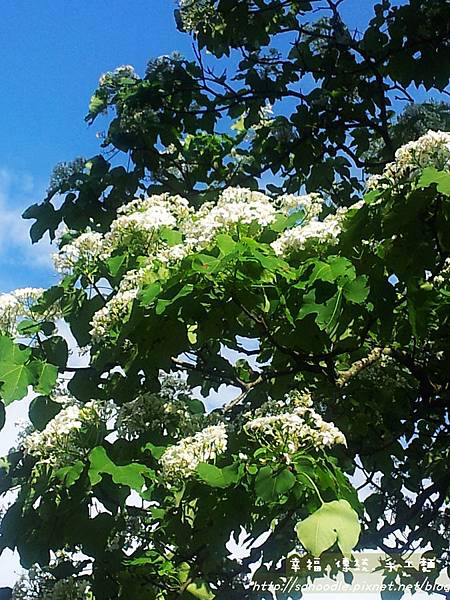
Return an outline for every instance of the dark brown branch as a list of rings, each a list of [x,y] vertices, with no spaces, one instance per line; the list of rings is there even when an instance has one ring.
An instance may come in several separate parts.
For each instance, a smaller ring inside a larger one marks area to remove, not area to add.
[[[443,502],[450,483],[450,475],[447,476],[435,482],[418,495],[410,509],[403,512],[400,519],[396,521],[392,524],[388,524],[375,532],[371,533],[369,532],[362,536],[361,543],[363,547],[375,544],[379,546],[385,538],[397,531],[402,529],[407,526],[411,526],[411,522],[421,513],[424,506],[431,498],[435,493],[439,494],[439,500],[434,503],[435,507],[439,506],[439,502]]]

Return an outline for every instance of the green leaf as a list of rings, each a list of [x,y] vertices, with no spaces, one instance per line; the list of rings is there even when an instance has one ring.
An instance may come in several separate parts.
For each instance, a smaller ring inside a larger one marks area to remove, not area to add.
[[[55,402],[45,396],[36,396],[31,403],[29,409],[29,418],[36,429],[43,430],[51,419],[57,415],[64,406],[60,403]]]
[[[150,442],[149,442],[144,446],[144,450],[148,450],[152,455],[155,459],[159,460],[164,453],[167,447],[163,446],[157,446]]]
[[[0,379],[3,383],[1,390],[1,395],[7,405],[13,401],[21,399],[25,397],[28,391],[28,386],[32,384],[34,380],[34,375],[30,369],[25,365],[8,362],[0,362]]]
[[[13,342],[9,337],[5,336],[0,336],[0,361],[11,362],[18,364],[23,364],[27,361],[31,354],[31,352],[29,349],[21,350],[18,345]]]
[[[215,598],[215,594],[211,590],[209,586],[206,582],[199,580],[195,580],[187,586],[186,590],[190,595],[199,600],[212,600]]]
[[[61,480],[67,487],[71,487],[80,477],[84,469],[84,464],[81,460],[77,460],[73,465],[65,467],[59,469],[55,472],[55,476]]]
[[[348,558],[350,557],[353,549],[358,542],[361,529],[357,514],[346,500],[339,500],[323,504],[319,509],[307,518],[296,525],[296,532],[299,540],[308,552],[317,557],[337,543],[343,555]]]
[[[229,466],[221,469],[213,465],[206,463],[201,463],[197,466],[196,471],[202,481],[203,481],[212,487],[225,488],[237,482],[238,478],[238,470],[233,466]]]
[[[314,289],[303,297],[305,302],[301,307],[297,318],[301,319],[310,314],[317,314],[315,320],[319,328],[326,331],[331,335],[334,331],[340,317],[342,306],[342,288],[339,288],[337,292],[323,304],[317,304],[315,301],[315,291]]]
[[[259,471],[255,481],[255,489],[257,496],[266,501],[271,502],[277,500],[280,495],[285,493],[293,487],[296,481],[296,479],[292,472],[285,468],[281,472],[277,473],[269,466],[264,466]]]
[[[192,324],[187,326],[187,336],[190,343],[194,345],[197,343],[197,333],[198,325],[196,324]]]
[[[52,391],[56,383],[59,368],[54,365],[41,361],[32,361],[30,366],[38,381],[37,385],[34,386],[35,391],[42,394],[47,395]]]
[[[111,258],[107,260],[107,265],[109,272],[112,276],[112,277],[116,277],[119,273],[126,259],[126,255],[119,255]]]
[[[236,246],[236,242],[234,241],[232,237],[226,234],[218,234],[216,237],[216,242],[218,247],[223,255],[226,255],[231,253],[235,250]]]
[[[343,288],[343,293],[345,298],[349,301],[354,303],[359,304],[365,301],[369,293],[369,289],[367,286],[367,276],[359,276],[354,280],[348,282]]]
[[[15,400],[21,399],[27,394],[28,386],[33,383],[35,378],[33,372],[25,363],[29,358],[31,353],[28,349],[22,350],[9,338],[5,336],[0,336],[0,381],[3,382],[0,392],[1,397],[5,400],[6,405]]]
[[[41,324],[33,319],[24,319],[19,323],[17,327],[17,331],[23,336],[29,336],[41,330]]]
[[[68,348],[67,343],[65,339],[59,336],[54,336],[43,341],[42,345],[47,361],[52,364],[60,367],[64,367],[67,365],[68,355]]]
[[[92,119],[98,114],[103,111],[107,109],[107,104],[106,100],[102,97],[101,98],[96,92],[91,98],[89,104],[89,114],[87,118]]]
[[[220,262],[217,258],[204,254],[196,254],[193,259],[192,264],[192,269],[199,272],[204,273],[211,273],[216,269]]]
[[[159,234],[161,239],[165,240],[168,244],[170,246],[181,244],[183,241],[183,237],[180,231],[174,230],[167,227],[162,227]]]
[[[190,295],[194,289],[192,284],[186,284],[181,288],[175,296],[169,299],[159,299],[157,303],[156,310],[156,314],[163,314],[167,308],[175,302],[186,296]]]
[[[147,306],[152,303],[155,298],[157,297],[161,290],[161,286],[157,283],[153,283],[151,284],[145,285],[139,295],[139,298],[142,306]]]
[[[428,187],[433,184],[436,184],[437,190],[446,196],[450,196],[450,172],[444,171],[439,171],[434,167],[429,166],[424,169],[420,178],[418,182],[418,187]]]
[[[339,281],[337,282],[342,283],[354,280],[356,276],[355,268],[349,260],[343,257],[332,256],[328,258],[328,262],[317,261],[310,277],[309,284],[313,283],[317,280],[332,282]]]
[[[136,463],[131,463],[127,465],[119,466],[112,462],[106,452],[105,448],[98,446],[92,450],[89,456],[90,466],[88,475],[92,485],[95,485],[101,481],[101,474],[103,473],[111,475],[113,482],[118,484],[125,485],[139,492],[141,491],[145,483],[144,477],[152,479],[155,472],[144,465]]]
[[[5,424],[6,418],[6,414],[5,407],[4,403],[0,401],[0,430],[2,430]]]
[[[382,191],[377,189],[373,189],[365,194],[363,199],[366,204],[371,204],[377,200],[379,199],[382,194]]]

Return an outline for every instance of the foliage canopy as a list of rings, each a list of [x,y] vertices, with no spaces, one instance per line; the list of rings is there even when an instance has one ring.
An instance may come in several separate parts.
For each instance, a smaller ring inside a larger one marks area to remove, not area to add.
[[[58,235],[55,265],[63,277],[47,291],[27,289],[0,296],[0,394],[4,404],[23,398],[31,385],[36,395],[29,408],[33,427],[2,463],[1,491],[20,490],[1,522],[0,546],[19,550],[23,566],[39,570],[48,598],[58,598],[48,579],[67,580],[74,598],[238,599],[249,598],[248,573],[260,559],[259,575],[301,546],[316,556],[334,547],[347,558],[356,547],[403,553],[428,544],[444,562],[448,546],[445,509],[449,487],[448,465],[450,326],[450,145],[448,106],[442,102],[414,103],[415,88],[422,86],[432,94],[445,89],[448,77],[450,5],[442,0],[411,0],[399,8],[386,0],[374,5],[374,15],[364,32],[352,31],[341,18],[342,1],[266,0],[184,0],[176,12],[177,26],[193,35],[196,57],[193,62],[176,55],[151,61],[142,79],[128,66],[102,76],[86,117],[90,123],[107,111],[111,116],[99,156],[56,167],[45,201],[27,209],[33,241]],[[244,528],[250,550],[244,559],[229,558],[226,544]],[[85,356],[80,367],[62,332],[63,319]],[[207,410],[213,393],[219,394],[218,408]],[[359,498],[354,483],[369,493]],[[402,101],[408,108],[397,117]]]

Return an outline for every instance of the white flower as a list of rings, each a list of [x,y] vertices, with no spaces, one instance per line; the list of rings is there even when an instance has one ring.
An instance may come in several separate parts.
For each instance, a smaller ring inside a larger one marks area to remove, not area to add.
[[[446,283],[447,287],[450,283],[450,258],[446,258],[443,266],[441,270],[437,275],[433,277],[432,281],[433,285],[437,288],[441,288],[445,286]]]
[[[65,406],[46,426],[42,431],[35,431],[25,437],[22,442],[26,452],[35,457],[42,463],[47,463],[57,467],[71,461],[82,455],[82,450],[79,446],[78,439],[78,434],[82,427],[106,418],[110,412],[110,408],[96,401],[91,401],[82,406],[73,403]]]
[[[163,263],[170,264],[176,263],[180,261],[192,252],[193,248],[189,244],[179,244],[172,246],[167,246],[158,251],[155,255],[155,258]]]
[[[21,288],[8,293],[0,294],[0,332],[6,333],[13,336],[17,336],[17,324],[24,318],[32,319],[36,316],[33,312],[32,308],[42,295],[45,290],[41,288]],[[50,312],[47,318],[51,318]]]
[[[179,0],[180,14],[183,25],[186,31],[195,32],[197,31],[199,23],[207,20],[214,16],[216,12],[214,8],[214,4],[212,0]]]
[[[450,133],[442,131],[435,131],[429,130],[426,134],[414,141],[409,142],[398,149],[395,154],[395,161],[387,164],[381,175],[374,175],[368,178],[366,185],[367,190],[376,189],[383,189],[388,187],[405,185],[415,179],[425,167],[430,166],[434,167],[438,170],[450,170]]]
[[[101,87],[105,86],[109,84],[116,79],[121,78],[127,77],[133,79],[137,79],[138,77],[132,65],[123,65],[118,67],[113,71],[107,72],[102,75],[99,80],[99,86]]]
[[[111,251],[103,235],[97,232],[88,231],[79,235],[76,239],[69,243],[62,246],[58,253],[53,254],[53,260],[56,270],[61,273],[69,274],[77,270],[83,273],[88,273],[96,267],[99,261],[103,261],[110,257]]]
[[[191,213],[188,201],[180,196],[172,196],[168,194],[162,194],[143,198],[139,198],[132,201],[118,210],[119,216],[111,225],[110,231],[105,237],[107,246],[111,248],[125,247],[129,248],[131,246],[140,249],[140,253],[149,255],[163,245],[160,241],[157,234],[164,227],[171,229],[177,228]]]
[[[324,200],[320,194],[316,193],[311,193],[303,195],[285,194],[279,197],[278,200],[282,210],[290,212],[296,209],[302,208],[305,213],[305,220],[311,220],[319,215],[323,208]]]
[[[293,251],[297,251],[305,249],[309,243],[334,245],[332,244],[337,244],[341,229],[339,220],[333,217],[328,217],[323,221],[313,220],[304,225],[293,227],[283,232],[278,239],[271,243],[272,247],[276,254],[281,255],[286,255]]]
[[[139,288],[135,288],[127,290],[119,290],[117,294],[101,309],[95,313],[91,323],[91,334],[94,342],[100,342],[107,337],[111,328],[120,323],[128,316],[132,304],[138,294]]]
[[[154,205],[149,207],[145,210],[137,211],[127,214],[121,216],[112,223],[111,230],[112,238],[117,237],[119,238],[125,234],[139,232],[152,233],[162,227],[172,227],[176,226],[176,219],[168,208],[162,205]]]
[[[118,214],[129,215],[138,212],[145,212],[150,209],[157,207],[159,207],[170,212],[178,218],[183,218],[189,215],[191,211],[188,201],[184,198],[178,195],[171,195],[167,193],[155,195],[148,197],[135,199],[118,209]]]
[[[263,228],[276,220],[277,212],[273,202],[269,197],[262,193],[243,188],[235,187],[224,190],[215,205],[209,203],[202,205],[198,212],[183,224],[182,229],[188,245],[197,249],[207,246],[219,232],[234,232],[239,225],[247,226],[253,224]]]
[[[100,342],[106,338],[110,329],[125,321],[129,315],[134,301],[137,297],[141,286],[144,281],[149,270],[147,266],[137,270],[133,270],[126,273],[120,283],[117,293],[98,311],[94,315],[91,322],[91,333],[93,341]]]
[[[227,435],[225,426],[222,424],[215,426],[209,426],[192,436],[185,438],[165,451],[160,460],[164,475],[169,480],[174,481],[187,478],[193,474],[200,463],[205,462],[214,461],[217,456],[225,451],[227,447]]]
[[[119,409],[115,426],[120,436],[130,439],[136,438],[152,429],[156,429],[164,434],[178,432],[182,432],[184,436],[198,431],[203,422],[204,414],[192,414],[189,408],[190,390],[186,383],[179,377],[162,375],[161,380],[161,390],[157,393],[148,393],[140,395],[135,399],[122,405]]]
[[[346,444],[345,438],[341,431],[332,423],[325,422],[319,414],[313,409],[310,395],[306,393],[293,392],[288,397],[284,411],[252,418],[245,423],[244,430],[248,436],[261,445],[266,445],[274,451],[284,454],[293,454],[303,448],[312,446],[317,449],[321,449],[337,444]],[[265,410],[263,405],[260,410],[259,414]],[[272,406],[273,403],[269,403],[269,411]]]
[[[330,214],[322,222],[314,218],[304,224],[302,223],[283,232],[271,245],[276,254],[284,256],[296,251],[303,250],[311,246],[321,246],[325,245],[329,246],[337,244],[343,228],[343,223],[350,211],[361,209],[365,202],[361,200],[348,207],[342,207],[338,208],[335,214]],[[317,202],[316,208],[311,209],[317,211],[319,206]]]

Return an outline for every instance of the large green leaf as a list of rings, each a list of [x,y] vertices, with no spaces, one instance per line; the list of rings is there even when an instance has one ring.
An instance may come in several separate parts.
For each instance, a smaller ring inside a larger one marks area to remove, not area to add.
[[[34,398],[29,407],[29,418],[36,429],[43,430],[49,421],[58,414],[63,407],[62,403],[55,402],[49,398],[41,395]]]
[[[296,531],[298,538],[308,552],[317,557],[337,543],[342,553],[346,557],[350,557],[353,549],[358,542],[361,529],[357,514],[346,500],[340,500],[325,503],[315,512],[307,518],[297,524]]]
[[[301,319],[310,314],[315,314],[317,315],[315,319],[317,324],[320,329],[325,330],[329,333],[332,334],[338,322],[342,307],[342,288],[339,288],[335,294],[321,305],[315,301],[315,291],[314,289],[304,296],[304,304],[302,305],[298,314],[298,319]]]
[[[0,336],[0,381],[3,382],[0,393],[6,403],[23,398],[27,393],[29,385],[35,385],[36,391],[47,395],[53,388],[55,384],[58,371],[56,367],[45,362],[38,360],[28,362],[31,352],[29,349],[22,349],[9,338],[5,336]]]
[[[278,472],[274,471],[270,466],[264,466],[259,471],[255,480],[255,490],[258,497],[268,502],[276,501],[280,495],[286,493],[294,486],[296,479],[292,472],[285,468]]]
[[[27,365],[8,362],[0,362],[0,379],[3,383],[0,393],[6,404],[7,405],[13,401],[21,399],[25,397],[28,391],[28,386],[32,384],[35,378],[33,373]]]
[[[355,267],[346,257],[332,256],[329,257],[327,262],[321,261],[317,261],[311,274],[309,281],[310,284],[315,282],[317,280],[332,282],[338,281],[340,283],[351,281],[356,278]]]
[[[420,178],[417,185],[420,187],[428,187],[431,185],[436,184],[437,190],[446,196],[450,196],[450,172],[446,171],[438,171],[435,167],[429,166],[424,169]]]
[[[367,286],[367,276],[359,276],[355,280],[347,282],[343,288],[343,294],[347,300],[356,304],[359,304],[365,301],[369,293],[369,289]]]
[[[213,465],[206,463],[200,463],[196,469],[197,473],[201,479],[211,487],[226,488],[238,481],[239,475],[237,468],[232,465],[221,469]]]
[[[41,344],[44,351],[47,362],[60,367],[64,367],[67,365],[68,355],[68,347],[67,343],[65,339],[59,336],[53,336],[43,341]]]
[[[30,365],[37,379],[37,383],[35,386],[35,390],[39,393],[46,395],[50,394],[54,387],[55,386],[58,374],[58,367],[54,365],[41,361],[35,361]]]
[[[9,337],[0,335],[0,362],[4,361],[7,362],[19,364],[24,364],[29,358],[31,353],[29,349],[20,349],[18,345],[13,342]]]
[[[137,491],[141,491],[145,483],[144,477],[152,479],[154,476],[154,472],[143,464],[134,463],[120,466],[115,464],[107,455],[105,448],[98,446],[92,450],[89,456],[90,466],[88,474],[92,485],[95,485],[101,481],[101,474],[105,473],[110,475],[115,483],[125,485]]]
[[[84,464],[81,460],[77,460],[73,465],[66,466],[59,469],[55,472],[55,476],[61,480],[67,487],[71,487],[80,477],[84,469]]]

